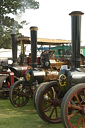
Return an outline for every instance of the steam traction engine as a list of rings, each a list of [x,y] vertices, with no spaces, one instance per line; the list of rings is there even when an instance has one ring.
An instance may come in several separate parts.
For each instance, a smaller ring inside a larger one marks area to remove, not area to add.
[[[11,35],[12,39],[12,58],[13,56],[12,60],[13,58],[13,63],[11,65],[3,63],[0,64],[0,97],[4,98],[8,98],[9,96],[9,92],[10,88],[13,84],[13,83],[19,79],[21,76],[22,78],[25,72],[30,66],[26,65],[22,64],[24,65],[19,65],[19,63],[17,63],[17,42],[15,34],[13,34]]]
[[[61,117],[63,123],[66,128],[78,128],[80,127],[85,128],[85,70],[82,69],[84,68],[80,68],[80,42],[81,24],[81,15],[83,15],[83,13],[79,11],[75,11],[71,13],[70,13],[72,21],[72,61],[73,65],[71,69],[61,69],[58,75],[58,79],[55,80],[44,84],[41,84],[38,88],[35,95],[35,106],[38,113],[41,119],[48,122],[52,123],[56,123],[61,122]]]
[[[40,57],[41,64],[38,65],[36,60],[37,60],[37,33],[37,29],[39,28],[35,27],[30,27],[31,37],[31,68],[30,68],[25,72],[24,79],[18,81],[13,84],[10,90],[10,100],[12,104],[16,107],[24,106],[28,101],[31,96],[32,98],[36,89],[37,91],[37,85],[38,87],[40,83],[48,82],[49,81],[56,80],[58,76],[58,73],[60,69],[61,65],[65,65],[68,63],[66,62],[58,62],[58,64],[54,58],[52,58],[46,57],[46,55],[48,56],[49,55],[45,53],[45,57],[42,61]]]

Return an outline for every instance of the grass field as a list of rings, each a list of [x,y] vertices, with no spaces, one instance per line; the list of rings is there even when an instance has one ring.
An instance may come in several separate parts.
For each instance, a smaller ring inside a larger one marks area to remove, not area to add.
[[[35,109],[33,104],[33,100],[31,98],[30,100],[26,106],[18,108],[16,108],[13,106],[12,105],[9,100],[6,100],[0,99],[0,128],[48,128],[46,127],[51,128],[64,128],[63,124],[62,123],[56,124],[50,124],[46,122],[43,121],[38,115]]]

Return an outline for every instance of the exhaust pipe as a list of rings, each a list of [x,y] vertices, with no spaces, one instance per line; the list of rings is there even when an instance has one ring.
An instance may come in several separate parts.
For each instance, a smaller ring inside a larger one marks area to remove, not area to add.
[[[13,65],[16,64],[17,64],[17,45],[16,34],[11,34],[12,40],[12,53],[13,61]]]
[[[80,11],[74,11],[69,14],[70,16],[71,14],[71,18],[72,22],[71,20],[72,26],[72,58],[73,68],[80,68],[80,48],[81,34],[81,16],[85,13],[83,13]]]
[[[38,28],[36,27],[30,27],[31,41],[31,64],[33,68],[36,67],[37,67],[37,32]]]

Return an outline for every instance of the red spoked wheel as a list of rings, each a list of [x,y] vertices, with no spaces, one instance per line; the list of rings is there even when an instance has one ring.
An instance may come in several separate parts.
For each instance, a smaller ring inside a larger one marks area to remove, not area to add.
[[[57,84],[57,81],[51,81],[53,82],[49,82],[43,85],[39,90],[37,94],[36,101],[36,109],[41,119],[48,122],[53,123],[57,123],[61,122],[60,109],[62,99],[61,96],[61,92]]]
[[[24,81],[22,80],[18,80],[20,81],[16,81],[12,86],[10,90],[9,97],[11,102],[14,107],[20,107],[24,106],[28,103],[29,99],[29,92],[28,87],[24,85]]]
[[[85,83],[80,83],[82,84],[78,84],[69,89],[69,90],[65,95],[62,102],[61,109],[61,115],[62,121],[65,127],[68,128],[85,128]]]

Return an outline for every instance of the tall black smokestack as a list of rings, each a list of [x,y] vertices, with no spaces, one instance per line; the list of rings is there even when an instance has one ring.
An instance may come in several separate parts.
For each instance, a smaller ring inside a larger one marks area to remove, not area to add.
[[[16,64],[17,62],[17,45],[16,34],[11,34],[12,40],[12,54],[13,60],[13,64]]]
[[[36,66],[37,62],[37,32],[38,28],[36,27],[30,27],[31,41],[31,61],[32,67],[36,67],[37,65]]]
[[[80,48],[81,34],[81,16],[85,13],[83,13],[80,11],[74,11],[69,14],[70,16],[71,14],[71,18],[72,22],[71,20],[72,26],[72,57],[73,67],[75,68],[79,68],[80,66]]]

